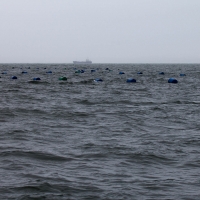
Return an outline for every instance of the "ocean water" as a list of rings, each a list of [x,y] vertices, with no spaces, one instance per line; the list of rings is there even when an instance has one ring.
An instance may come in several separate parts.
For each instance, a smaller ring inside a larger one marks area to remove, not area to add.
[[[97,200],[122,199],[151,200],[176,199],[200,199],[200,64],[97,64],[81,66],[75,66],[71,64],[0,64],[0,71],[0,195],[0,199],[18,199],[23,200],[27,199],[86,200],[93,199]],[[171,84],[167,82],[170,77],[178,79],[178,84]],[[135,78],[137,83],[126,83],[126,79],[131,77]],[[58,81],[59,76],[66,76],[68,81]],[[74,73],[79,69],[84,69],[86,73]],[[40,77],[42,81],[33,81],[33,77]],[[101,78],[104,82],[93,82],[97,78]],[[10,76],[17,76],[17,80],[12,80]],[[162,70],[166,75],[158,75]],[[119,71],[126,73],[119,76]],[[179,73],[186,73],[182,78]],[[52,74],[45,73],[51,69]],[[27,74],[22,74],[21,71],[27,71]],[[136,73],[140,71],[144,73],[140,75]],[[91,73],[91,69],[95,69],[95,72]]]

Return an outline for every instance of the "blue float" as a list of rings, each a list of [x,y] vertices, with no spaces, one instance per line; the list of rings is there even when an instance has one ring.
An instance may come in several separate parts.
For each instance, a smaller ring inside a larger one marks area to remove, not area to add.
[[[48,71],[45,73],[52,73],[52,71]]]
[[[7,74],[7,72],[2,72],[2,74]]]
[[[119,74],[125,74],[125,73],[120,71]]]
[[[186,74],[182,74],[181,72],[180,76],[186,76]]]
[[[169,78],[168,83],[178,83],[178,81],[174,78]]]
[[[84,70],[80,70],[80,73],[84,73],[85,71]]]
[[[137,74],[144,74],[141,72],[137,72]]]
[[[93,81],[97,82],[102,82],[103,80],[99,78],[98,78]]]
[[[26,71],[22,71],[22,74],[28,73]]]
[[[136,79],[132,78],[128,78],[126,82],[128,83],[132,82],[136,82]]]
[[[32,79],[35,81],[40,80],[42,80],[38,77],[36,77]]]
[[[109,70],[109,68],[107,68],[104,70]]]
[[[11,79],[17,79],[17,77],[16,76],[12,76]]]
[[[93,69],[92,68],[91,73],[96,71]]]
[[[160,75],[164,75],[166,73],[163,72],[159,72]]]

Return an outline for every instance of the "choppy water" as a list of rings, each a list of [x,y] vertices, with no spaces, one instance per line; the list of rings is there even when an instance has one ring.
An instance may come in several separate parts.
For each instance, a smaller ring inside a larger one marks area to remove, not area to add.
[[[167,199],[200,199],[200,65],[171,65],[97,64],[89,66],[76,66],[77,69],[85,69],[85,73],[79,74],[75,73],[74,65],[43,64],[6,64],[0,64],[0,72],[8,72],[0,75],[0,199],[84,199],[140,199],[144,200]],[[166,81],[171,77],[177,78],[179,84],[170,84]],[[136,78],[137,83],[126,83],[126,79],[130,77]],[[65,76],[69,79],[64,82],[57,79],[61,76]],[[32,81],[32,77],[40,77],[41,81],[36,82]],[[92,80],[96,78],[102,78],[103,82],[97,83]],[[17,80],[9,79],[13,75],[18,76]],[[158,75],[159,71],[164,71],[166,75]],[[179,73],[185,73],[186,77],[180,77]],[[97,69],[95,73],[91,73],[90,69]],[[26,70],[28,74],[21,74],[22,70]],[[125,75],[119,75],[119,71],[124,71]],[[138,75],[137,71],[142,71],[143,75]],[[50,69],[53,74],[46,74]],[[113,71],[105,70],[107,67]]]

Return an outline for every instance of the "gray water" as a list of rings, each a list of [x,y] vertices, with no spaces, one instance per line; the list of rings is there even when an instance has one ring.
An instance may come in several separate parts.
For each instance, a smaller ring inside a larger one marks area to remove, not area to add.
[[[95,64],[88,66],[75,66],[71,64],[0,64],[0,72],[8,72],[0,75],[0,199],[68,199],[72,200],[93,199],[140,199],[144,200],[167,199],[200,199],[200,71],[200,65],[144,64]],[[178,84],[171,84],[167,82],[170,77],[178,79]],[[135,78],[137,83],[126,83],[126,79],[131,77]],[[59,76],[66,76],[68,81],[58,81]],[[85,69],[85,73],[77,74],[75,69]],[[104,82],[94,82],[94,78],[102,78]],[[33,77],[40,77],[42,81],[32,81]],[[10,79],[13,75],[18,77],[17,81]],[[186,73],[185,77],[180,77],[179,73]],[[166,75],[158,75],[161,70]],[[91,69],[98,69],[92,74]],[[28,74],[21,74],[24,69]],[[119,76],[119,71],[126,73]],[[51,69],[52,74],[45,73]],[[142,71],[141,76],[136,73]]]

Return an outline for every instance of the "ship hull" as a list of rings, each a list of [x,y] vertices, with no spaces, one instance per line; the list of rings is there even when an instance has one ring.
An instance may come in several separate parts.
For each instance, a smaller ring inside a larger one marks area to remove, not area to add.
[[[83,64],[81,65],[86,64],[92,64],[92,61],[73,61],[73,64]]]

